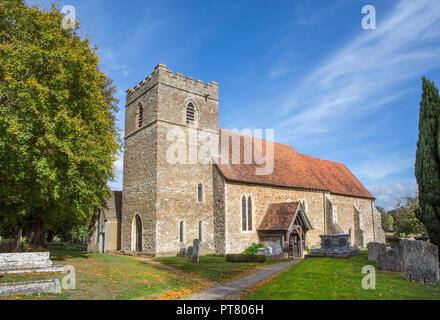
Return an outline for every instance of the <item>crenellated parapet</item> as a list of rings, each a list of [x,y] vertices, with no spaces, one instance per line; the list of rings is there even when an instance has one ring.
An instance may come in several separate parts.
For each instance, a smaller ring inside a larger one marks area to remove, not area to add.
[[[194,78],[190,76],[185,76],[178,72],[174,72],[166,67],[164,64],[158,64],[152,73],[133,88],[130,88],[126,91],[127,95],[127,105],[145,92],[149,90],[157,84],[161,84],[181,89],[197,95],[205,97],[207,99],[211,99],[218,100],[219,85],[213,81],[205,83],[201,80],[194,80]]]

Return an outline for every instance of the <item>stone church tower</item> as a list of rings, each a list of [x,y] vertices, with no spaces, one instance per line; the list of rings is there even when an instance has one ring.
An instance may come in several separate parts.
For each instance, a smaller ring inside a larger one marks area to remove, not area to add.
[[[192,244],[193,239],[202,238],[201,251],[205,253],[214,251],[214,237],[212,163],[201,164],[191,151],[194,146],[191,142],[195,136],[202,137],[205,133],[213,137],[216,144],[213,148],[218,148],[219,119],[218,114],[218,86],[215,82],[205,83],[168,70],[165,65],[159,64],[151,74],[134,88],[127,90],[125,118],[125,134],[121,234],[121,249],[155,255],[173,255]],[[176,164],[176,153],[180,156]]]

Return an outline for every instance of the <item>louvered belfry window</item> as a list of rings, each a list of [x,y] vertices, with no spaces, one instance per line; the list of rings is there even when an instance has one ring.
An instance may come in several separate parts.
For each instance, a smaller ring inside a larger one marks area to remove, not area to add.
[[[188,124],[192,124],[194,123],[195,115],[195,109],[193,104],[191,103],[190,102],[187,106],[186,111],[186,121]]]
[[[245,231],[247,230],[247,225],[246,208],[246,198],[244,195],[242,198],[242,230]]]
[[[143,123],[143,106],[141,105],[139,105],[138,120],[138,127],[141,127]]]

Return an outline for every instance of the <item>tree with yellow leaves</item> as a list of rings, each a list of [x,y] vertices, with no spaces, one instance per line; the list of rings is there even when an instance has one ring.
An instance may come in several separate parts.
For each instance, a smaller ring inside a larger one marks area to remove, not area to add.
[[[99,69],[96,47],[92,48],[87,38],[81,38],[78,34],[79,23],[71,29],[62,28],[63,16],[54,4],[48,11],[35,6],[28,6],[21,0],[1,0],[0,5],[0,232],[32,234],[32,243],[41,244],[44,240],[44,234],[50,230],[68,229],[89,222],[92,215],[109,193],[107,181],[114,178],[112,164],[120,147],[120,139],[113,112],[117,110],[117,101],[113,96],[115,90],[110,79]]]

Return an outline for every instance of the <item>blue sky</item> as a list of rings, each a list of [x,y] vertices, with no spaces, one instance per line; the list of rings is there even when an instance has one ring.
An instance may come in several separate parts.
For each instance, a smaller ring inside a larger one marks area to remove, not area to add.
[[[217,81],[220,85],[220,126],[225,129],[264,128],[275,128],[275,141],[293,146],[297,152],[344,163],[377,198],[376,204],[391,209],[397,198],[417,190],[414,174],[415,155],[418,130],[418,115],[421,90],[421,79],[423,75],[440,85],[440,0],[375,1],[371,0],[297,1],[149,1],[70,0],[57,2],[60,6],[73,5],[81,25],[81,34],[90,37],[93,44],[97,45],[102,69],[114,79],[120,101],[119,128],[124,129],[125,90],[135,85],[151,73],[157,63],[164,63],[172,70],[206,81]],[[364,30],[361,26],[363,5],[372,5],[376,8],[377,30]],[[122,190],[122,158],[116,162],[116,180],[109,186]],[[49,1],[27,1],[48,7]]]

